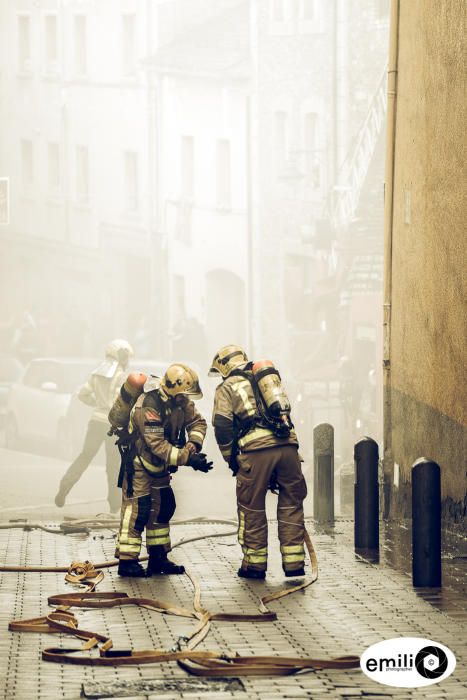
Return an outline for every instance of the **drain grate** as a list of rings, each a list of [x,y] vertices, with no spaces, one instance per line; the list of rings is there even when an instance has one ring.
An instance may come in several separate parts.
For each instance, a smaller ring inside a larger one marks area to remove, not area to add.
[[[109,683],[95,682],[83,683],[82,688],[82,697],[91,699],[133,697],[140,696],[144,697],[150,694],[157,694],[160,698],[177,693],[222,693],[247,692],[240,678],[202,678],[174,679],[160,678],[162,679],[144,680],[133,682],[113,682]]]

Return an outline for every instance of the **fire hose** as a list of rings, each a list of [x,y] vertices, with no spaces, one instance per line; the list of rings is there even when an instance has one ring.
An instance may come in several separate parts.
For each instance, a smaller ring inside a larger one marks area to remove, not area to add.
[[[9,631],[30,632],[63,633],[77,637],[85,642],[81,648],[50,647],[43,650],[42,657],[45,661],[78,665],[107,666],[134,665],[176,661],[181,668],[193,676],[222,677],[245,675],[260,676],[274,676],[291,675],[307,669],[333,668],[342,670],[359,667],[359,656],[345,656],[327,659],[273,656],[243,656],[211,651],[197,651],[196,647],[203,641],[209,632],[212,621],[255,622],[269,622],[277,619],[277,614],[267,608],[267,604],[306,588],[318,579],[317,558],[309,535],[305,530],[305,542],[311,565],[311,576],[300,584],[263,596],[259,601],[259,614],[221,613],[210,612],[202,605],[200,582],[191,572],[186,571],[193,587],[192,609],[183,608],[160,600],[142,597],[133,597],[124,592],[96,592],[95,587],[105,578],[102,569],[118,565],[118,559],[94,565],[90,562],[74,562],[68,567],[29,567],[1,566],[0,571],[29,572],[33,571],[54,572],[66,572],[65,580],[70,583],[87,585],[85,591],[52,595],[48,599],[48,603],[57,607],[46,616],[29,619],[10,621]],[[179,638],[171,649],[132,650],[128,649],[114,649],[112,639],[97,632],[80,629],[76,616],[70,611],[71,607],[94,608],[122,607],[131,605],[142,607],[163,614],[184,617],[197,623],[190,635]],[[174,547],[202,539],[236,534],[236,530],[231,532],[216,533],[187,538],[174,543]],[[95,648],[100,652],[98,656],[90,656],[86,653]],[[216,521],[230,524],[234,521]],[[197,522],[209,522],[202,518]],[[140,562],[148,558],[141,557]]]

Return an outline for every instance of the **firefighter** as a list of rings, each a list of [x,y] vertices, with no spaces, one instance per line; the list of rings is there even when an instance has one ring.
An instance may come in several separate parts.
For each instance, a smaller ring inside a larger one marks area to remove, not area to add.
[[[171,562],[166,555],[171,549],[169,522],[175,512],[176,504],[174,494],[170,484],[172,472],[176,472],[179,466],[186,465],[206,473],[213,467],[201,451],[207,428],[206,421],[197,410],[192,399],[201,399],[202,395],[197,375],[193,370],[182,364],[173,364],[167,370],[163,378],[149,377],[144,386],[144,391],[136,400],[130,414],[128,432],[134,439],[134,452],[123,476],[121,521],[115,556],[119,558],[118,574],[122,576],[140,577],[161,574],[184,574],[184,567]],[[149,559],[147,572],[138,561],[142,542],[142,533],[145,528]]]
[[[243,551],[243,562],[237,573],[242,578],[265,579],[267,567],[267,540],[268,532],[265,505],[265,498],[268,489],[278,492],[277,519],[283,569],[287,577],[304,576],[304,524],[303,501],[307,493],[306,483],[302,473],[297,438],[291,421],[288,428],[281,417],[269,417],[266,402],[258,389],[254,374],[255,365],[249,361],[241,346],[229,345],[220,349],[213,360],[209,375],[219,377],[223,380],[216,390],[213,414],[213,424],[217,443],[224,458],[236,477],[236,490],[239,525],[238,538]],[[274,401],[279,396],[280,388],[280,376],[275,369],[264,370],[264,366],[271,363],[259,363],[263,376],[274,373]],[[290,408],[290,404],[286,400],[282,403]]]
[[[110,511],[113,512],[119,509],[121,498],[117,487],[118,465],[118,452],[112,438],[108,436],[108,413],[126,376],[129,359],[133,354],[133,349],[127,341],[122,339],[113,339],[106,348],[104,361],[94,370],[89,378],[78,392],[78,398],[84,403],[94,408],[89,423],[81,452],[67,470],[60,483],[59,489],[55,497],[55,504],[59,507],[63,507],[68,493],[81,477],[99,451],[101,444],[105,443],[106,463],[106,471],[108,486],[108,500]]]

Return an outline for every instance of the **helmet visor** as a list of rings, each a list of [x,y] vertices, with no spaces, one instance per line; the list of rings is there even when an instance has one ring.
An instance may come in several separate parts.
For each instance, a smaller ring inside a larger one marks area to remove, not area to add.
[[[200,386],[198,381],[195,381],[190,389],[183,393],[185,393],[185,394],[193,399],[199,399],[203,398],[203,394]]]

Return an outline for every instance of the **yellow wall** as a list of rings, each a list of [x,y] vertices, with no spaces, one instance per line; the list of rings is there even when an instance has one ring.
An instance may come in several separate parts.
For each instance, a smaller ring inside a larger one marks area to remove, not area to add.
[[[392,441],[394,461],[400,465],[402,479],[409,479],[410,466],[417,457],[425,456],[439,461],[443,471],[443,496],[460,502],[465,496],[466,392],[467,299],[466,294],[466,151],[465,146],[467,125],[465,71],[462,61],[465,39],[467,3],[463,0],[400,0],[399,61],[396,132],[392,277],[391,372]]]

